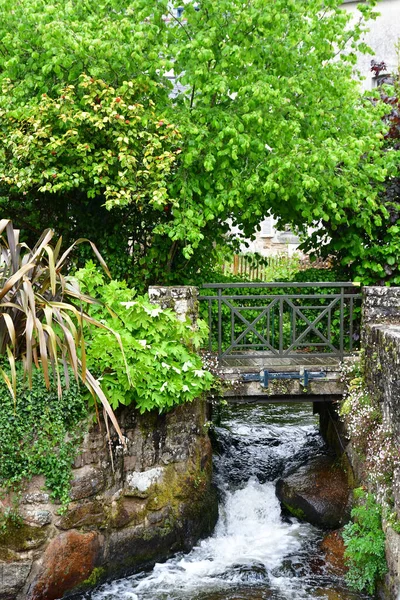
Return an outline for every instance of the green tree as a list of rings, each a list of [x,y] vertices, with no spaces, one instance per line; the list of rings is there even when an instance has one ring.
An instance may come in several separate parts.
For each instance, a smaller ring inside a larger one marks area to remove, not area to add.
[[[77,5],[56,0],[49,8],[40,0],[22,0],[0,25],[3,52],[0,59],[1,77],[10,79],[14,88],[0,99],[5,112],[1,124],[7,135],[9,112],[20,121],[42,92],[55,98],[66,80],[76,84],[82,71],[115,86],[129,79],[143,85],[146,96],[157,104],[158,117],[174,123],[179,131],[181,152],[166,175],[164,205],[170,207],[167,219],[159,207],[137,217],[137,197],[131,193],[106,198],[106,188],[102,188],[90,217],[98,212],[98,206],[107,200],[116,254],[124,243],[126,258],[129,238],[126,224],[134,211],[137,227],[148,232],[138,245],[139,260],[148,265],[147,281],[183,281],[202,276],[217,243],[225,241],[229,222],[240,227],[244,235],[249,237],[260,220],[271,211],[284,222],[304,227],[321,223],[336,227],[350,226],[350,215],[357,214],[357,226],[367,235],[383,221],[379,209],[379,193],[383,181],[394,172],[398,158],[396,152],[382,153],[386,125],[380,118],[388,111],[384,103],[360,99],[358,84],[351,79],[357,51],[368,50],[360,40],[366,18],[373,18],[375,0],[360,4],[361,21],[351,23],[339,0],[247,0],[208,0],[186,4],[182,18],[175,17],[173,2],[133,0],[86,1]],[[10,199],[8,184],[3,178],[4,205],[17,222],[15,212],[22,212],[28,229],[34,212],[31,187]],[[83,206],[89,202],[88,187],[81,184],[74,186]],[[63,200],[61,188],[54,198],[46,198],[54,215]],[[104,253],[97,226],[97,237],[87,233]],[[40,205],[48,192],[33,192]],[[175,90],[171,94],[170,69],[175,73]],[[5,174],[8,168],[7,155],[0,169]],[[8,1],[0,0],[0,8],[10,7]],[[163,270],[151,270],[160,261]]]
[[[131,278],[151,244],[152,235],[159,223],[170,218],[171,206],[174,202],[167,190],[167,181],[180,152],[180,135],[173,125],[158,117],[143,85],[135,81],[115,89],[102,81],[83,75],[77,86],[67,85],[55,99],[44,93],[38,103],[18,117],[0,108],[0,115],[3,119],[4,142],[0,154],[0,180],[8,193],[3,199],[6,211],[11,211],[19,225],[29,230],[40,229],[43,222],[58,230],[70,241],[93,234],[113,272],[122,277]],[[89,249],[81,248],[80,257],[89,257]],[[106,207],[111,201],[114,209],[110,212]],[[10,95],[14,90],[12,86],[6,85]]]
[[[326,223],[323,229],[319,228],[305,240],[304,246],[305,250],[316,250],[327,255],[335,255],[338,262],[347,267],[348,276],[367,284],[400,285],[400,171],[398,166],[397,170],[389,169],[389,174],[380,190],[376,216],[370,229],[365,229],[357,211],[347,209],[347,222],[335,223]],[[389,108],[384,118],[386,129],[384,146],[381,152],[384,159],[387,152],[389,163],[393,158],[393,151],[400,156],[400,71],[385,78],[379,90],[380,100]],[[386,70],[385,62],[372,61],[371,70],[377,75]],[[321,239],[323,244],[321,249]]]

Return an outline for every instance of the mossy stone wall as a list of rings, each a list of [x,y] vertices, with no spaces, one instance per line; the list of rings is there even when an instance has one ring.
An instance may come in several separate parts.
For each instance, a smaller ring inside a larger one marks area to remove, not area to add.
[[[177,551],[190,549],[199,538],[211,533],[217,518],[217,498],[211,483],[212,467],[212,451],[206,427],[206,403],[199,400],[162,415],[155,413],[140,415],[132,407],[121,410],[117,416],[128,445],[125,452],[115,436],[112,440],[112,461],[104,433],[96,424],[86,436],[74,465],[71,498],[66,512],[59,514],[60,506],[52,503],[44,487],[43,479],[38,477],[27,483],[21,497],[3,496],[1,502],[3,510],[10,509],[19,516],[6,523],[0,533],[0,600],[54,600],[91,587],[107,579],[125,575],[166,559]]]

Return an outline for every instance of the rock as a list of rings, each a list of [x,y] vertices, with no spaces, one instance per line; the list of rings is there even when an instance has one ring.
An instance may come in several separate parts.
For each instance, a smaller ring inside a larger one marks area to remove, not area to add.
[[[106,517],[103,506],[99,501],[92,501],[77,506],[68,511],[60,520],[57,524],[58,527],[65,530],[75,528],[105,525]]]
[[[24,495],[21,504],[40,504],[44,503],[45,504],[49,502],[50,498],[49,494],[42,492],[34,492],[32,493],[28,493]]]
[[[276,488],[277,495],[282,504],[293,516],[319,526],[331,529],[338,529],[350,520],[350,493],[345,473],[338,467],[330,457],[321,456],[311,460],[308,464],[301,467],[295,472],[284,479],[279,479]]]
[[[337,530],[327,534],[322,541],[320,547],[324,554],[328,569],[335,575],[344,575],[348,569],[346,565],[344,556],[345,548],[344,542],[341,534],[341,530]]]
[[[44,509],[27,509],[19,511],[24,521],[29,524],[36,525],[42,527],[51,523],[52,521],[52,515],[51,511]]]
[[[211,446],[203,425],[208,417],[205,402],[198,400],[161,415],[157,412],[141,415],[132,406],[120,410],[119,419],[127,441],[127,453],[114,455],[114,472],[110,469],[109,450],[102,432],[96,424],[86,436],[79,449],[81,460],[77,460],[73,471],[71,501],[65,514],[58,514],[59,505],[54,503],[45,489],[45,477],[35,476],[24,488],[19,509],[22,520],[16,527],[12,519],[0,533],[0,564],[12,565],[34,559],[25,583],[20,569],[14,587],[4,584],[4,594],[0,582],[0,600],[52,600],[85,591],[102,581],[124,575],[166,559],[178,551],[191,549],[200,538],[210,534],[217,520],[217,497],[211,485],[212,467]],[[14,498],[5,494],[0,503],[4,505],[4,510],[14,508]],[[8,567],[6,575],[9,581],[17,567]]]
[[[387,592],[387,597],[399,599],[400,597],[400,534],[392,529],[390,526],[387,526],[385,531],[386,537],[386,557],[389,571],[385,577],[385,585]]]
[[[153,485],[162,481],[164,473],[164,467],[156,467],[142,472],[131,472],[126,475],[126,485],[124,491],[124,495],[142,498],[148,497],[150,489]]]
[[[0,536],[0,551],[6,550],[14,552],[21,552],[35,549],[41,546],[46,541],[48,534],[47,527],[37,527],[22,523],[9,523],[4,531],[1,531]]]
[[[170,511],[168,507],[167,507],[163,509],[162,510],[150,512],[147,517],[150,524],[155,524],[167,519],[170,515]]]
[[[40,571],[28,591],[27,600],[55,600],[60,598],[68,591],[83,583],[91,574],[99,558],[100,550],[99,534],[92,532],[84,533],[72,530],[59,535],[51,541],[45,552]]]
[[[32,562],[30,561],[18,561],[20,562],[6,563],[0,562],[0,600],[15,600],[19,591],[21,590],[24,585],[31,570]]]
[[[71,484],[71,490],[70,494],[71,500],[77,500],[93,496],[93,495],[97,494],[103,490],[105,486],[105,479],[103,471],[100,469],[86,466],[74,472],[74,478]]]
[[[226,574],[228,579],[229,580],[233,579],[236,581],[238,580],[244,583],[253,584],[259,584],[262,582],[264,585],[269,582],[269,576],[266,568],[264,564],[260,562],[255,562],[251,564],[238,564],[233,565]]]

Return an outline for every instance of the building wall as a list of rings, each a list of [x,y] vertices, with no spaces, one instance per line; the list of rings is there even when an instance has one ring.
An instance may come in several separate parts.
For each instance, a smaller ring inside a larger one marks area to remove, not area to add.
[[[376,85],[376,80],[371,70],[371,60],[375,60],[378,62],[384,61],[388,67],[387,72],[392,73],[398,70],[399,66],[399,57],[396,45],[400,38],[400,0],[379,0],[377,4],[376,11],[381,14],[376,20],[369,23],[369,32],[365,35],[363,40],[376,54],[360,54],[358,57],[357,68],[364,79],[361,83],[363,90],[368,90],[373,89]],[[344,0],[343,7],[357,19],[360,14],[356,6],[361,2],[352,0]]]

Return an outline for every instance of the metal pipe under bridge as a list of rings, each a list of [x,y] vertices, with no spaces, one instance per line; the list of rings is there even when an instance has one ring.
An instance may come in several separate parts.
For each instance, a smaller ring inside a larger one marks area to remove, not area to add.
[[[302,401],[323,402],[341,398],[343,391],[339,363],[353,358],[359,349],[361,314],[361,295],[359,286],[351,282],[296,282],[244,283],[218,283],[204,284],[200,290],[200,314],[209,324],[208,352],[217,359],[221,376],[230,385],[224,394],[226,400],[251,402]]]

